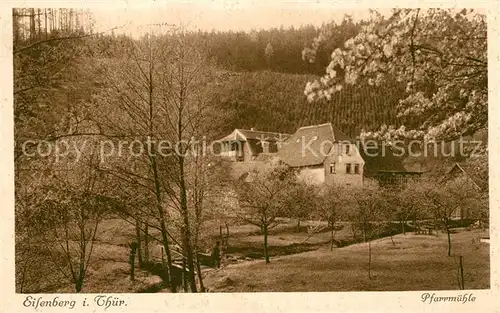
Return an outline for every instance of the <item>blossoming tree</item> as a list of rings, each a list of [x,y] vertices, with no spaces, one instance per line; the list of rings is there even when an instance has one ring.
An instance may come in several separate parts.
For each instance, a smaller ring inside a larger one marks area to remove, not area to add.
[[[355,36],[345,41],[344,47],[335,49],[331,55],[331,60],[323,77],[306,85],[305,93],[310,102],[321,99],[330,99],[334,93],[338,92],[347,84],[367,84],[382,87],[390,82],[396,81],[406,85],[406,91],[398,106],[398,116],[401,121],[400,125],[383,125],[380,129],[369,132],[363,131],[360,137],[387,140],[394,138],[440,140],[451,140],[463,135],[468,135],[487,127],[487,28],[485,15],[470,9],[394,9],[390,18],[373,11],[369,20],[363,22],[362,30]],[[318,46],[317,39],[310,48],[306,48],[306,59],[313,60],[315,50]],[[319,35],[319,40],[328,40],[328,37]]]

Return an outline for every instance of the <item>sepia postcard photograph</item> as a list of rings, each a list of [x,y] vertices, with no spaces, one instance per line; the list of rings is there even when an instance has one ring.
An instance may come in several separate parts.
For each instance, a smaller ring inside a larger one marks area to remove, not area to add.
[[[497,127],[489,103],[497,69],[488,62],[498,58],[497,35],[498,2],[452,3],[395,7],[315,1],[167,1],[37,2],[2,4],[2,119],[2,234],[3,282],[2,304],[8,312],[60,312],[185,311],[312,311],[322,301],[331,313],[340,294],[342,312],[384,312],[384,302],[394,310],[404,307],[404,311],[467,311],[494,312],[498,285],[494,240],[498,239],[492,212],[495,206],[493,163]],[[225,304],[207,305],[209,299],[225,299]],[[175,293],[204,293],[186,299]]]

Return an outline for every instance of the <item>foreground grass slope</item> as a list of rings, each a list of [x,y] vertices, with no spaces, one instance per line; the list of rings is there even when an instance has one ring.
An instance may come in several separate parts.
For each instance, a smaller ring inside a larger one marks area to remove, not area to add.
[[[264,261],[254,261],[231,265],[220,270],[209,273],[205,279],[205,283],[211,291],[218,292],[292,291],[389,291],[458,289],[457,278],[457,255],[462,255],[464,259],[464,273],[465,289],[486,289],[490,287],[489,244],[479,243],[477,239],[483,234],[479,230],[465,231],[465,230],[453,235],[453,257],[446,256],[447,244],[445,235],[431,236],[409,234],[394,236],[394,245],[389,237],[372,242],[372,280],[367,275],[368,247],[366,243],[358,244],[336,249],[332,252],[325,248],[303,253],[273,258],[267,266]]]
[[[269,238],[271,257],[271,264],[265,265],[263,258],[262,237],[255,226],[247,225],[230,225],[229,253],[234,257],[245,259],[227,265],[221,270],[208,269],[203,283],[212,291],[219,292],[290,291],[322,291],[417,290],[458,289],[457,283],[455,257],[446,257],[447,249],[446,235],[442,234],[438,237],[411,234],[393,236],[394,245],[389,237],[372,241],[372,280],[368,279],[367,271],[368,251],[367,243],[355,244],[342,248],[329,249],[330,232],[311,234],[295,231],[296,222],[286,220],[272,231]],[[154,292],[161,283],[161,279],[152,273],[136,268],[136,281],[130,281],[128,259],[130,251],[128,244],[135,239],[134,226],[119,219],[105,220],[100,230],[93,257],[83,289],[84,292]],[[453,254],[464,256],[464,272],[465,288],[470,289],[489,288],[489,244],[479,243],[477,239],[484,234],[478,230],[467,231],[463,230],[453,235]],[[73,292],[73,286],[63,279],[59,281],[60,286],[45,292]],[[346,227],[336,232],[336,239],[349,238],[350,230]],[[151,256],[159,261],[158,243],[151,241]],[[218,234],[218,227],[213,226],[214,241]]]

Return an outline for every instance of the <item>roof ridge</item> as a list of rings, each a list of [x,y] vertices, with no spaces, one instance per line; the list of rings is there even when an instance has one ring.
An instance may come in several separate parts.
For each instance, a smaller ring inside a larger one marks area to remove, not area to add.
[[[330,122],[329,124],[330,128],[331,132],[332,132],[333,140],[336,141],[336,136],[335,132],[333,128],[333,126]]]
[[[455,166],[456,166],[464,173],[469,177],[469,178],[478,188],[483,189],[480,185],[476,180],[477,177],[473,174],[470,173],[467,168],[468,166],[468,165],[461,162],[455,162],[453,166],[448,172],[449,173],[452,171]]]
[[[330,125],[333,129],[332,123],[330,122],[326,123],[325,123],[313,125],[303,126],[298,128],[298,130],[303,129],[312,128],[317,127]]]
[[[237,128],[235,130],[255,132],[260,132],[271,133],[280,134],[289,135],[288,133],[272,131],[256,130],[255,129],[253,130],[249,129]]]

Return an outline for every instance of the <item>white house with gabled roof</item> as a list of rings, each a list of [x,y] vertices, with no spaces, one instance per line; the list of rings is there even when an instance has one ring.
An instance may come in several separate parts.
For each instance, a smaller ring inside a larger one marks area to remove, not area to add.
[[[299,176],[308,183],[321,184],[351,186],[361,186],[363,183],[363,170],[365,162],[361,156],[354,141],[339,130],[333,127],[331,123],[325,123],[325,124],[306,126],[300,128],[284,142],[278,152],[278,156],[281,161],[293,168],[296,168],[299,172]]]

